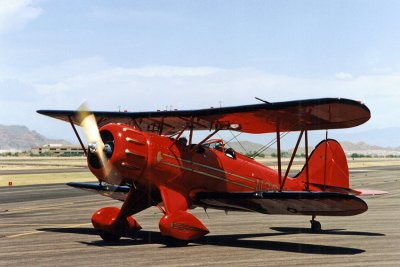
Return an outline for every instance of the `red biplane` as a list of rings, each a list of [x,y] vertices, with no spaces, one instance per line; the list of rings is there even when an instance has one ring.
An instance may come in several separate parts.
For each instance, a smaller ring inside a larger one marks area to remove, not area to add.
[[[349,189],[349,172],[345,153],[337,141],[325,138],[309,156],[308,148],[308,131],[355,127],[370,119],[370,110],[362,103],[346,99],[327,98],[317,99],[216,108],[180,111],[134,112],[100,112],[53,110],[39,110],[38,113],[69,122],[73,128],[86,154],[89,168],[99,180],[100,184],[68,183],[69,186],[93,192],[122,201],[122,208],[105,207],[95,212],[92,217],[93,226],[105,241],[117,240],[122,236],[130,236],[142,228],[140,224],[131,216],[152,206],[158,206],[164,214],[159,223],[160,232],[172,243],[185,243],[199,238],[209,233],[207,227],[187,210],[197,207],[239,211],[253,211],[267,214],[306,215],[311,217],[311,231],[319,232],[322,224],[315,220],[315,216],[350,216],[365,212],[368,208],[366,203],[356,196],[367,194],[377,194],[385,192]],[[229,130],[255,134],[264,133],[276,133],[278,171],[269,168],[248,157],[227,148],[222,140],[210,139],[219,131]],[[281,156],[281,133],[299,131],[298,140],[286,170],[282,171]],[[293,178],[288,175],[298,148],[304,135],[306,162],[302,170]],[[207,130],[211,133],[197,144],[193,143],[193,133],[198,130]],[[82,125],[89,145],[85,147],[74,125]],[[182,138],[184,131],[189,132],[189,140]]]

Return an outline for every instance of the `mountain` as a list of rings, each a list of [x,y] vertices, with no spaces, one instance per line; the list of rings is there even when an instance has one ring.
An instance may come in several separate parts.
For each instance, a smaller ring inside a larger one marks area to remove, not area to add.
[[[356,132],[349,130],[344,133],[339,133],[335,134],[334,138],[338,139],[340,141],[349,141],[355,143],[363,142],[370,145],[380,146],[385,148],[389,147],[396,148],[398,151],[400,148],[400,127],[390,127],[386,128],[368,130],[364,131]]]
[[[338,140],[347,154],[357,153],[361,154],[382,155],[400,155],[400,137],[399,139],[400,128],[391,128],[380,129],[351,133],[336,132],[329,136]],[[17,151],[29,150],[33,147],[48,144],[62,144],[69,145],[70,143],[64,140],[49,139],[34,131],[29,130],[26,126],[12,125],[10,126],[0,125],[0,151],[19,150]],[[256,142],[246,141],[241,141],[240,144],[237,142],[231,142],[226,146],[231,147],[240,153],[253,152],[259,151],[264,145]],[[296,141],[297,135],[282,140],[282,149],[291,152]],[[324,133],[314,134],[315,138],[310,137],[310,145],[316,145],[319,141],[324,139]],[[261,153],[265,154],[270,154],[276,152],[275,144]],[[304,148],[300,147],[297,153],[304,153]],[[314,147],[310,147],[310,153]]]
[[[354,153],[362,154],[367,155],[376,155],[380,156],[391,155],[395,155],[400,156],[400,147],[395,148],[389,147],[383,147],[375,145],[370,145],[364,142],[359,142],[355,143],[347,141],[340,141],[340,145],[341,144],[346,154],[350,155]],[[246,141],[241,141],[240,144],[237,142],[230,142],[227,146],[231,147],[240,153],[244,154],[251,151],[257,151],[264,146],[262,144]],[[276,146],[274,145],[261,153],[266,154],[276,153]],[[297,154],[305,153],[304,145],[302,148],[301,145],[298,149]],[[289,149],[283,149],[283,151],[287,151],[290,156],[293,151],[293,147]],[[311,153],[315,147],[310,145],[309,149],[309,153]]]
[[[261,144],[248,141],[241,141],[240,143],[238,142],[229,142],[227,145],[227,147],[231,147],[232,148],[236,151],[242,154],[250,153],[251,152],[257,152],[264,148],[264,145]],[[262,151],[261,153],[264,154],[270,154],[276,151],[273,145],[272,147]]]
[[[0,125],[0,151],[8,151],[13,150],[20,151],[29,150],[33,147],[48,144],[63,144],[67,145],[71,143],[64,140],[49,139],[40,134],[35,131],[29,130],[26,126],[12,125],[10,126]]]
[[[383,147],[375,145],[370,145],[364,142],[360,142],[354,143],[347,141],[341,141],[340,143],[347,154],[352,154],[354,153],[372,155],[400,155],[400,147],[395,148],[391,147]]]

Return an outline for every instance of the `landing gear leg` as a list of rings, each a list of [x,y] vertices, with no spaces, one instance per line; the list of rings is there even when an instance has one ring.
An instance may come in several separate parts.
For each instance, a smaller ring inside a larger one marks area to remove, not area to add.
[[[159,187],[165,210],[164,216],[160,219],[159,226],[161,233],[165,238],[165,242],[167,246],[186,246],[190,241],[195,240],[209,233],[209,231],[199,219],[192,214],[188,212],[188,201],[184,194],[161,185]]]
[[[321,224],[320,222],[315,220],[316,216],[314,215],[313,214],[311,221],[310,219],[311,227],[311,232],[314,233],[319,233],[321,230]]]

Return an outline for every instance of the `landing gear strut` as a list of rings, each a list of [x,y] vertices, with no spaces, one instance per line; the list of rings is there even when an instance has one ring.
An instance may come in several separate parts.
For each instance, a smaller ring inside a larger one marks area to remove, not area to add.
[[[311,232],[314,233],[319,233],[321,230],[321,224],[320,222],[315,220],[316,216],[314,215],[313,214],[311,221],[310,219],[311,227]]]

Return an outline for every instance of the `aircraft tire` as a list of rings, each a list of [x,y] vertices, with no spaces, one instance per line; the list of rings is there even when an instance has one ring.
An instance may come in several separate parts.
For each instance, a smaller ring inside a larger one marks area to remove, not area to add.
[[[113,233],[108,232],[100,230],[98,232],[100,237],[105,241],[107,242],[118,241],[121,237],[121,236],[113,234]]]
[[[185,240],[178,239],[168,236],[166,236],[164,242],[167,247],[183,247],[188,245],[189,241]]]
[[[313,220],[312,222],[311,220],[311,232],[314,233],[319,233],[321,230],[321,223],[318,221]]]

